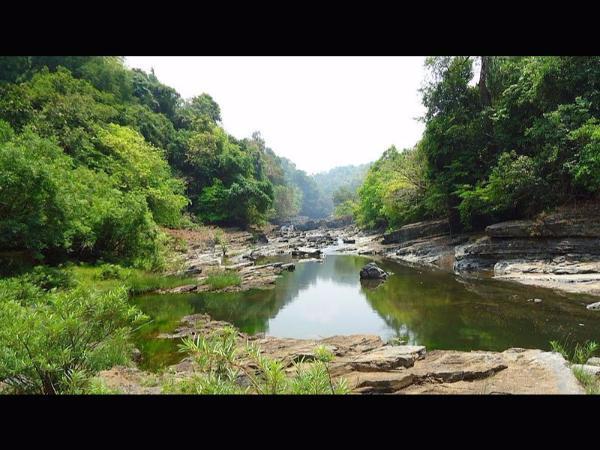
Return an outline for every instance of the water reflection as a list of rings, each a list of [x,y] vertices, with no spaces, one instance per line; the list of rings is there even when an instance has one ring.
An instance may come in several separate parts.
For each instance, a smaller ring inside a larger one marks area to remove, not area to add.
[[[328,255],[323,262],[297,263],[295,272],[285,273],[272,290],[258,290],[241,293],[159,295],[140,296],[135,300],[154,321],[139,334],[141,350],[155,366],[174,360],[172,342],[153,339],[158,333],[172,330],[184,315],[207,311],[214,319],[232,322],[243,331],[251,334],[261,332],[284,337],[315,338],[341,334],[376,333],[386,339],[397,336],[411,343],[426,345],[429,349],[502,350],[511,347],[547,348],[551,339],[578,341],[589,339],[600,340],[600,315],[583,307],[592,299],[584,296],[556,294],[552,291],[492,280],[464,279],[445,272],[411,268],[391,262],[379,262],[381,267],[392,274],[384,284],[361,283],[358,275],[361,267],[372,259],[358,256]],[[528,298],[542,298],[542,303],[527,302]]]

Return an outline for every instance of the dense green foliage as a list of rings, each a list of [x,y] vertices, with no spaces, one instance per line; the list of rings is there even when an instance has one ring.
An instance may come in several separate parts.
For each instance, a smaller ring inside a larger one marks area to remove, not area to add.
[[[221,116],[219,105],[207,93],[184,101],[174,89],[160,83],[154,74],[126,68],[121,57],[1,57],[0,63],[0,250],[30,252],[37,258],[60,256],[121,261],[147,268],[160,267],[165,238],[158,226],[176,227],[189,224],[185,209],[199,222],[250,225],[263,222],[272,215],[274,202],[280,216],[291,216],[297,213],[299,194],[295,187],[286,185],[278,158],[255,139],[238,140],[226,133],[220,124]]]
[[[370,228],[375,228],[383,226],[395,227],[425,217],[431,213],[426,208],[428,182],[425,175],[425,162],[422,147],[418,147],[398,152],[394,146],[389,149],[370,168],[364,182],[358,192],[360,200],[354,210],[358,223],[363,226]]]
[[[173,89],[161,83],[154,74],[126,68],[122,57],[0,57],[0,251],[27,251],[35,258],[73,258],[114,260],[146,268],[158,268],[163,264],[164,236],[159,227],[188,226],[190,221],[245,226],[264,223],[267,219],[286,220],[300,214],[317,218],[332,214],[332,192],[342,184],[354,190],[358,184],[355,168],[344,168],[339,172],[311,177],[268,148],[258,132],[248,139],[237,140],[222,128],[220,107],[207,93],[185,100]]]
[[[422,141],[401,160],[387,151],[372,168],[361,190],[357,218],[366,227],[383,226],[394,227],[413,221],[433,217],[448,217],[454,228],[479,228],[495,221],[531,216],[546,209],[565,203],[597,196],[600,186],[600,147],[597,142],[600,135],[600,57],[435,57],[427,60],[431,76],[422,90],[424,103],[427,109],[424,119],[426,126]],[[475,62],[480,68],[479,80],[473,80]]]
[[[0,281],[0,380],[12,393],[45,394],[80,393],[88,390],[92,376],[101,370],[109,368],[116,364],[128,364],[132,348],[128,338],[131,327],[145,318],[137,309],[128,304],[126,289],[120,288],[104,292],[82,288],[46,292],[23,278]]]

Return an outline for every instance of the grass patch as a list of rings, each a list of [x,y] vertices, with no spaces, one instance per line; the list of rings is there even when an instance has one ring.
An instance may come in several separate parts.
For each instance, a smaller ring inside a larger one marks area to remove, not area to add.
[[[556,341],[551,341],[550,344],[553,350],[561,354],[566,360],[572,364],[584,365],[600,348],[600,344],[594,341],[587,341],[582,344],[577,343],[573,346],[569,346]],[[587,394],[596,395],[600,395],[600,377],[586,372],[579,367],[572,367],[571,369],[573,374],[584,388]]]
[[[205,282],[206,284],[210,286],[211,290],[223,289],[223,288],[231,286],[241,286],[241,277],[236,273],[214,273],[209,275]]]
[[[557,341],[549,341],[553,351],[560,353],[565,359],[571,363],[578,364],[585,364],[589,358],[593,356],[600,348],[600,344],[593,341],[587,341],[583,344],[577,343],[573,346],[561,343]]]
[[[586,391],[587,394],[592,395],[600,395],[600,378],[592,374],[588,373],[584,371],[580,368],[577,367],[572,369],[573,374],[582,385]]]
[[[138,294],[159,289],[166,289],[191,284],[197,284],[197,279],[192,277],[168,276],[160,273],[148,272],[137,269],[123,268],[119,266],[111,265],[101,265],[97,266],[85,265],[71,267],[77,283],[84,286],[103,291],[107,290],[111,290],[124,285],[126,286],[130,294]]]

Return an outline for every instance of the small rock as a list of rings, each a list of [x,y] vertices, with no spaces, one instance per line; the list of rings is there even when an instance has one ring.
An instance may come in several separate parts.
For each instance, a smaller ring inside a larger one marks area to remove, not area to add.
[[[200,266],[192,265],[194,266],[190,266],[185,272],[186,275],[190,275],[201,274],[202,272],[202,267]]]
[[[592,357],[587,360],[586,365],[595,366],[600,367],[600,357]]]
[[[585,307],[589,310],[596,310],[600,311],[600,302],[597,302],[590,304]]]
[[[134,348],[132,351],[131,356],[132,360],[137,363],[139,363],[142,359],[142,355],[141,351],[137,348]]]

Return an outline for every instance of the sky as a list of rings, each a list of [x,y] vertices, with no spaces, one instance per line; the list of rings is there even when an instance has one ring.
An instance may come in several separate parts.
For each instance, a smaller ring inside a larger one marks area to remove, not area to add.
[[[126,65],[148,71],[152,68],[161,82],[174,88],[186,99],[207,92],[220,105],[223,128],[237,138],[250,137],[254,131],[260,131],[268,146],[278,154],[292,160],[298,168],[310,173],[321,172],[340,165],[361,164],[376,160],[391,144],[400,149],[413,146],[420,138],[425,126],[416,119],[425,113],[418,90],[425,78],[424,57],[149,57],[126,57]]]

